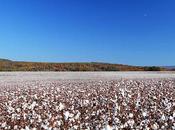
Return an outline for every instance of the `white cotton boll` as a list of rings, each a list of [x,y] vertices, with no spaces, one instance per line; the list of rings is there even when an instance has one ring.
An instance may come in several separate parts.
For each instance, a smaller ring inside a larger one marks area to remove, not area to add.
[[[60,103],[59,105],[59,109],[60,111],[64,109],[65,107],[63,103]]]
[[[62,122],[61,124],[61,121],[57,121],[57,125],[60,126],[61,126]]]
[[[153,130],[158,130],[159,126],[158,128],[158,124],[153,124],[152,127]]]
[[[116,110],[118,110],[120,111],[120,107],[117,102],[115,106]],[[118,111],[116,111],[116,112],[117,112]]]
[[[38,122],[42,122],[41,116],[39,114],[38,118]]]
[[[116,96],[115,94],[115,99],[111,99],[112,102],[116,103],[118,100],[117,94]]]
[[[28,104],[26,103],[24,103],[22,107],[24,110],[27,108]]]
[[[52,114],[50,112],[48,115],[48,119],[51,119],[52,118]]]
[[[136,104],[137,109],[140,105],[140,99],[137,99]]]
[[[133,127],[133,126],[135,123],[136,122],[132,119],[130,120],[127,121],[127,122],[129,126]]]
[[[124,125],[120,125],[120,128],[123,129],[126,127]]]
[[[87,115],[85,118],[86,120],[90,118],[88,117]]]
[[[71,113],[69,116],[70,118],[74,117],[74,114]]]
[[[147,125],[145,129],[146,130],[150,130],[150,129]]]
[[[115,97],[116,101],[118,98],[116,94]]]
[[[124,128],[129,127],[127,126],[129,125],[127,121],[124,125]]]
[[[158,98],[155,96],[153,96],[153,99],[156,100]]]
[[[130,118],[133,118],[134,115],[131,113],[129,115]]]
[[[43,106],[47,106],[47,103],[46,102],[42,102]]]
[[[75,122],[75,119],[74,118],[70,118],[69,121],[71,122]]]
[[[175,102],[173,102],[172,105],[175,106]]]
[[[41,127],[42,128],[46,130],[48,130],[49,129],[47,125],[42,124]]]
[[[64,114],[65,120],[69,120],[68,119],[70,115],[69,111],[66,111]]]
[[[15,110],[13,107],[9,106],[7,109],[9,113],[13,113]]]
[[[18,127],[16,124],[14,127],[15,130],[19,128]]]
[[[113,130],[111,126],[110,125],[106,125],[104,129],[101,130]]]
[[[166,119],[164,114],[163,116],[162,114],[161,120],[165,121],[164,120]]]
[[[161,126],[161,129],[165,129],[165,126]]]
[[[126,102],[122,102],[123,107],[124,106],[127,106]]]
[[[168,103],[166,108],[168,111],[169,113],[171,110],[172,104],[170,103]]]
[[[89,104],[89,100],[84,100],[84,105],[88,105]]]
[[[175,110],[173,113],[173,117],[175,118]]]
[[[129,93],[128,96],[130,99],[132,97]]]
[[[172,120],[174,119],[173,116],[170,116],[169,119]]]
[[[172,129],[175,130],[175,123],[173,123]]]
[[[116,127],[111,130],[120,130],[118,129],[120,128]]]
[[[20,120],[21,118],[20,114],[17,114],[16,117],[17,120]]]
[[[34,97],[34,99],[38,99],[37,94],[35,94]]]
[[[48,129],[46,130],[53,130],[52,127],[48,127]]]
[[[30,122],[33,123],[35,121],[32,119],[30,119]]]
[[[147,116],[147,112],[143,112],[142,114],[144,118],[145,117]]]
[[[115,120],[116,123],[119,123],[120,121],[120,119],[116,117]]]
[[[29,109],[33,110],[37,103],[35,101],[30,105]]]
[[[4,128],[6,127],[7,123],[5,122],[1,124],[1,127]]]
[[[78,112],[75,117],[76,120],[79,119],[79,118],[81,114],[79,111]]]
[[[30,130],[28,126],[27,127],[26,125],[25,130]]]
[[[59,92],[60,90],[60,88],[57,88],[56,91]]]
[[[15,119],[16,115],[17,114],[12,114],[11,117],[11,119]]]
[[[18,108],[15,110],[19,113],[21,110],[22,109]]]
[[[76,129],[78,129],[78,125],[74,125],[73,128],[74,129],[78,130]]]
[[[126,90],[122,89],[120,90],[123,97],[125,96],[125,91]]]
[[[67,130],[77,130],[78,128],[78,126],[76,125],[72,125],[74,126],[70,126],[72,127]]]

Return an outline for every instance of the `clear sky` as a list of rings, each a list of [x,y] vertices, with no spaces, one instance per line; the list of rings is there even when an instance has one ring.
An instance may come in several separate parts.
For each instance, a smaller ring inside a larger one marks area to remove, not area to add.
[[[175,0],[0,0],[0,57],[14,60],[27,61],[62,62],[88,62],[92,61],[118,63],[134,65],[175,65]]]

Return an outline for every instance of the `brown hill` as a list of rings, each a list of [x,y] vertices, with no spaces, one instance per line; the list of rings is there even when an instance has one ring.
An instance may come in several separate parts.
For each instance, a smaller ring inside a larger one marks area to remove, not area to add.
[[[84,63],[52,63],[34,62],[24,62],[14,61],[3,59],[4,60],[0,60],[0,71],[157,71],[164,70],[163,68],[157,67],[146,67],[134,66],[118,64],[100,63],[96,62]]]

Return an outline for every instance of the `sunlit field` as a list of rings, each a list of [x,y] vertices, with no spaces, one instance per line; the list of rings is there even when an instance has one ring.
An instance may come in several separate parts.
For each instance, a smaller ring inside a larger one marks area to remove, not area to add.
[[[8,72],[10,73],[4,72],[0,74],[0,129],[3,130],[68,130],[128,130],[132,129],[141,130],[175,130],[175,74],[172,72],[100,72]]]

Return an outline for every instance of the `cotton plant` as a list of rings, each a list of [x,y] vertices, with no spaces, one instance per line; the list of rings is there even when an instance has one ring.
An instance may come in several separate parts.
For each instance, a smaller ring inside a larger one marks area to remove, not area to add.
[[[38,80],[31,82],[23,82],[11,84],[10,86],[4,83],[0,85],[5,86],[0,89],[0,98],[4,99],[0,103],[0,129],[8,130],[12,129],[31,130],[43,129],[46,130],[77,130],[81,129],[88,130],[94,129],[95,130],[109,130],[132,129],[156,130],[161,129],[175,129],[175,113],[174,109],[175,105],[175,99],[173,96],[175,92],[174,88],[175,80],[167,79],[135,79],[131,80],[127,79],[123,79],[119,80],[98,80],[90,81],[92,80],[80,81],[81,80],[73,81],[56,81],[58,80],[50,81],[51,80],[45,81]]]

